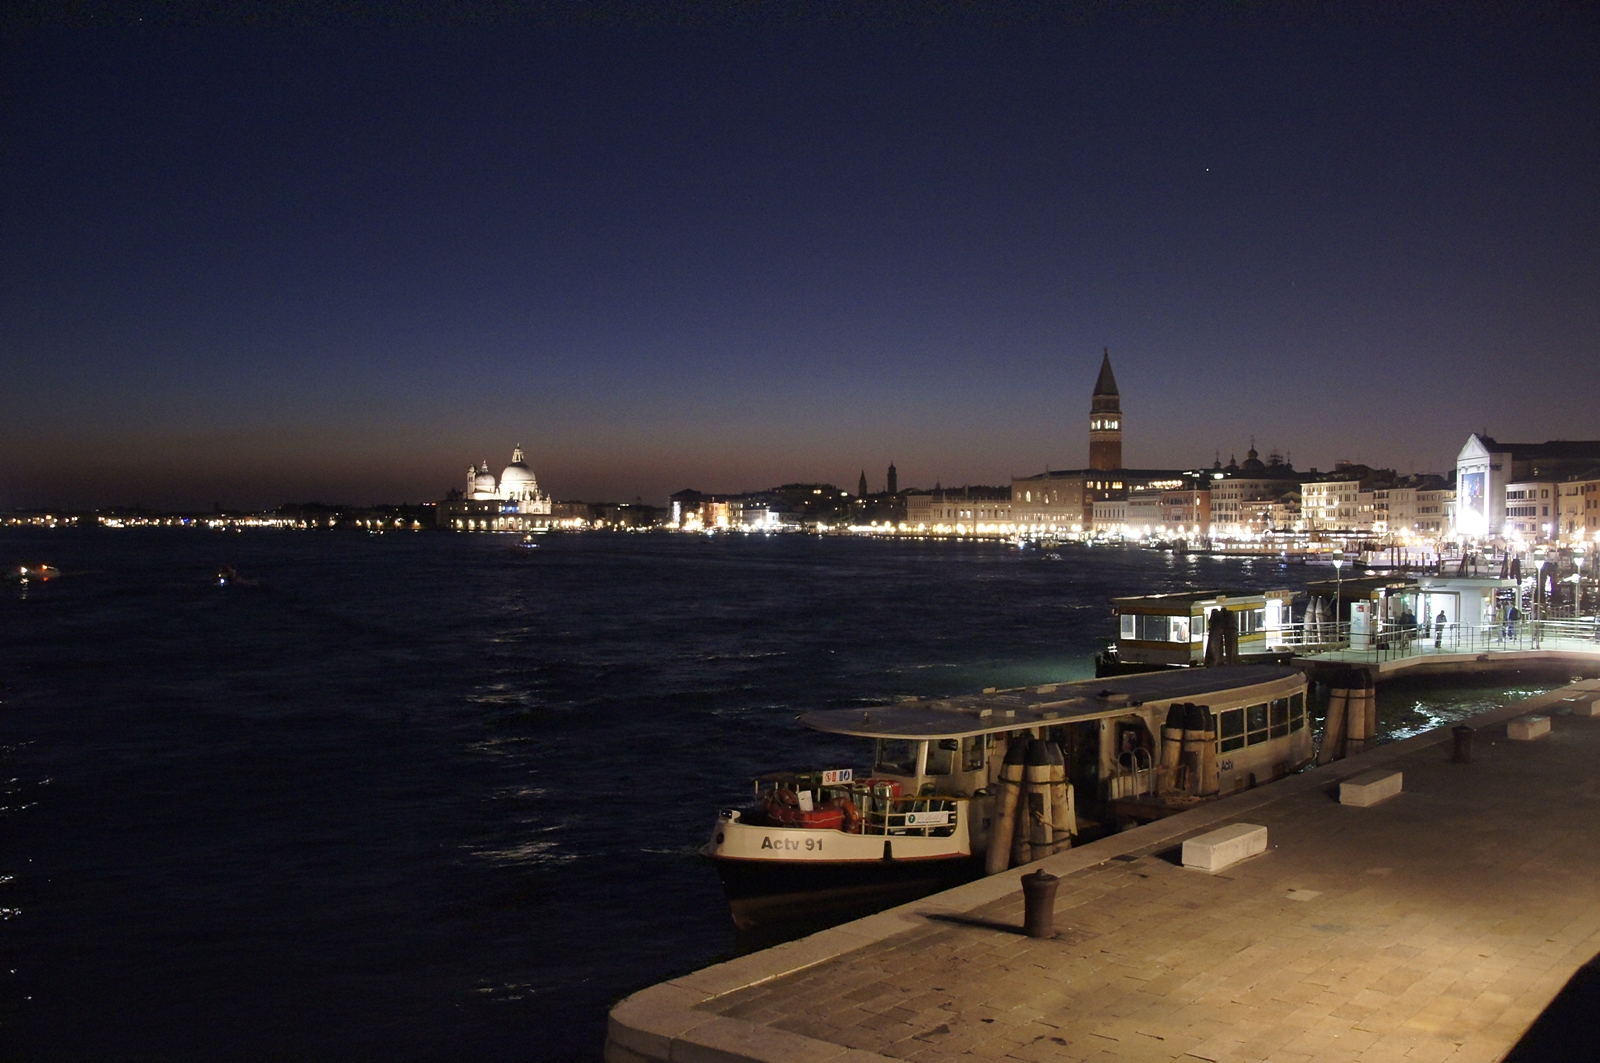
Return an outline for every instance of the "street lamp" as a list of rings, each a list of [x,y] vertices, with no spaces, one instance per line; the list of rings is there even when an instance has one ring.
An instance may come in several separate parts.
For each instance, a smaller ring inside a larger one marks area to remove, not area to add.
[[[1341,557],[1332,561],[1336,571],[1336,602],[1334,614],[1334,632],[1336,642],[1339,635],[1339,625],[1341,621],[1342,595],[1342,566],[1345,560]]]
[[[1583,554],[1576,554],[1574,558],[1577,576],[1574,592],[1574,601],[1573,616],[1575,620],[1582,616],[1582,596],[1583,592],[1582,571],[1584,558]]]
[[[1533,625],[1533,645],[1536,649],[1539,645],[1539,636],[1548,603],[1548,599],[1545,589],[1545,570],[1548,563],[1545,559],[1538,562],[1538,582],[1535,592],[1534,600],[1535,608],[1535,617]]]

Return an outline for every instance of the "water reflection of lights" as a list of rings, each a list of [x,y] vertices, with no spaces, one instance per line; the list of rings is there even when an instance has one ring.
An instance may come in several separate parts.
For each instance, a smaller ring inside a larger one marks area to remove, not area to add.
[[[1379,695],[1379,721],[1380,741],[1397,741],[1461,721],[1511,702],[1534,696],[1554,688],[1560,684],[1552,683],[1546,686],[1526,687],[1441,687],[1422,694],[1409,696],[1399,703],[1384,697],[1382,686]]]

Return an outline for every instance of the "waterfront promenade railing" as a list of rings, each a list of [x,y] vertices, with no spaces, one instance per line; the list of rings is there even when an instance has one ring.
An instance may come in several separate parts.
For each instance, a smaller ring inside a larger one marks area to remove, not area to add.
[[[1452,656],[1493,652],[1540,650],[1588,653],[1600,657],[1600,620],[1592,617],[1574,619],[1508,621],[1485,626],[1455,623],[1409,629],[1393,628],[1362,636],[1361,644],[1353,644],[1348,623],[1299,625],[1282,631],[1281,645],[1301,656],[1355,662],[1372,663],[1432,656]]]

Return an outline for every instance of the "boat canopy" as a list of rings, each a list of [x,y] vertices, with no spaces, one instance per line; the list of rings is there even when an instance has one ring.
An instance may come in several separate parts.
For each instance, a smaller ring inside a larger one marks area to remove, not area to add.
[[[1164,671],[1017,688],[947,698],[914,700],[864,709],[815,710],[799,717],[804,726],[823,732],[869,738],[931,739],[956,738],[1121,715],[1133,708],[1154,703],[1205,700],[1237,693],[1241,698],[1245,689],[1302,676],[1296,669],[1277,665],[1249,665],[1211,668],[1176,668]]]

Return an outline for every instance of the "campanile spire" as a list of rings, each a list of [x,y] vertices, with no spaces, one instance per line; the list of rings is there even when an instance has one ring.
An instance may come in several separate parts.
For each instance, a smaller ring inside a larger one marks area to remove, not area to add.
[[[1091,398],[1089,467],[1094,470],[1113,470],[1122,468],[1122,423],[1119,394],[1109,358],[1109,351],[1105,348],[1102,364]]]

